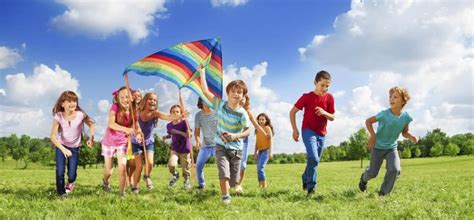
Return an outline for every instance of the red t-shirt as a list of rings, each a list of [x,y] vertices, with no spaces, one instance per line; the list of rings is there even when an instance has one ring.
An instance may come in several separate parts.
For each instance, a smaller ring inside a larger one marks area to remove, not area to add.
[[[334,114],[335,112],[334,97],[329,93],[325,93],[324,95],[320,96],[311,91],[311,92],[303,94],[297,101],[294,106],[300,110],[304,110],[302,129],[309,129],[322,136],[325,136],[327,132],[326,133],[327,118],[323,116],[317,116],[315,108],[320,107],[329,113]]]

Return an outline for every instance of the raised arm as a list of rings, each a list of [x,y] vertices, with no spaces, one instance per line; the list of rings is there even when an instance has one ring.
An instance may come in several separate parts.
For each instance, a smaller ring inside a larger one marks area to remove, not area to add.
[[[255,118],[253,114],[250,110],[247,110],[248,115],[251,122],[255,128],[257,130],[263,133],[266,137],[268,140],[271,137],[258,123]]]
[[[214,95],[209,91],[206,79],[205,68],[203,66],[199,66],[197,70],[199,71],[201,79],[201,88],[204,94],[209,101],[213,102],[214,98]]]
[[[297,142],[299,141],[299,131],[296,125],[296,113],[301,110],[297,109],[299,108],[293,107],[290,111],[289,115],[291,124],[293,130],[293,134],[292,135],[294,140]]]

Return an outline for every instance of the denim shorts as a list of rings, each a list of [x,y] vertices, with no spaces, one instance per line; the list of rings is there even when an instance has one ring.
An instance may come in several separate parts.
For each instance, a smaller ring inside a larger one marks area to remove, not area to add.
[[[143,144],[138,144],[132,143],[132,151],[134,155],[137,154],[143,153]],[[151,144],[146,145],[146,148],[147,152],[154,152],[154,143],[149,143]]]

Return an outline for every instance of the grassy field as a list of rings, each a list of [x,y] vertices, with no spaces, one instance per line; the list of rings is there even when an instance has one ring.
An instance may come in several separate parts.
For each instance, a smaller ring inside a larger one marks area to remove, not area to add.
[[[423,218],[449,218],[474,219],[474,157],[447,157],[402,160],[402,172],[391,195],[380,198],[377,193],[385,173],[383,168],[377,178],[369,182],[369,190],[364,193],[359,192],[357,185],[361,172],[360,161],[321,163],[319,170],[319,181],[316,194],[308,199],[301,187],[300,175],[304,168],[305,164],[267,165],[267,175],[270,181],[268,190],[258,190],[255,165],[250,165],[244,185],[245,194],[239,197],[233,196],[232,205],[226,206],[221,203],[219,195],[216,166],[205,167],[208,186],[206,191],[200,192],[196,189],[185,191],[182,187],[182,178],[174,188],[167,188],[167,182],[170,176],[164,166],[155,168],[152,178],[156,187],[153,191],[142,190],[139,195],[128,194],[122,198],[117,191],[118,176],[114,173],[111,193],[104,193],[101,188],[102,169],[79,169],[76,190],[66,199],[58,198],[55,193],[54,169],[33,164],[26,170],[16,169],[14,161],[0,162],[0,219],[11,218],[80,218],[84,219],[97,218],[174,218],[178,219],[201,218],[243,218],[247,219],[264,218]]]

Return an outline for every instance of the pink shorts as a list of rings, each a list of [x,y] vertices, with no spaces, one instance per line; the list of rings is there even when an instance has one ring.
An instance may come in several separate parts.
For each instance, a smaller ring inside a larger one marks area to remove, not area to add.
[[[111,147],[103,145],[102,144],[101,154],[102,156],[107,157],[113,157],[116,155],[121,155],[125,156],[127,153],[127,146],[119,146]]]

